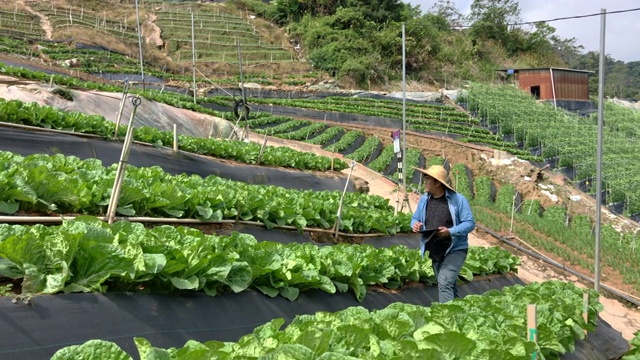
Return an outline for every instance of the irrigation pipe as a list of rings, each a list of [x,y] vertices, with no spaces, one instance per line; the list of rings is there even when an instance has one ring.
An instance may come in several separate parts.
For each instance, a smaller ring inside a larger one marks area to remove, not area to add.
[[[513,242],[508,240],[492,230],[476,223],[476,227],[486,232],[510,246],[528,255],[569,273],[570,274],[590,283],[594,283],[594,279],[590,278],[547,257],[527,249]],[[640,300],[637,298],[631,295],[605,285],[601,285],[600,287],[607,292],[636,306],[640,306]]]
[[[195,219],[173,218],[137,217],[115,217],[114,221],[124,221],[144,223],[173,224],[171,223],[188,224],[199,224],[203,225],[208,224],[239,224],[252,225],[266,227],[266,224],[261,222],[247,221],[225,220],[210,221]],[[35,223],[56,224],[60,224],[65,220],[73,220],[78,216],[0,216],[0,223],[13,224]],[[338,234],[346,237],[363,238],[388,236],[381,233],[355,234],[339,232]],[[332,229],[312,228],[304,227],[300,231],[307,232],[317,232],[334,234],[336,232]],[[299,230],[296,226],[276,225],[272,228],[287,230]],[[96,218],[104,221],[108,220],[108,216],[97,216]]]

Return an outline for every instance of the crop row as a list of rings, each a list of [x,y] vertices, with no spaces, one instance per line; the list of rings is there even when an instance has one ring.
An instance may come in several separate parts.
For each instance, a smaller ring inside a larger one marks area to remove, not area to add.
[[[33,126],[69,130],[80,133],[88,133],[97,135],[107,138],[112,138],[115,133],[115,124],[98,115],[88,115],[81,113],[67,112],[48,106],[41,106],[36,103],[24,103],[18,100],[7,101],[0,98],[0,121]],[[256,163],[259,158],[261,145],[254,143],[246,143],[242,141],[197,138],[181,135],[178,138],[179,147],[185,151],[238,161],[246,163]],[[333,162],[333,169],[340,170],[346,168],[347,164],[337,158],[334,162],[328,158],[308,153],[300,152],[287,148],[269,146],[264,149],[261,163],[266,165],[290,167],[303,170],[307,169],[324,171],[330,169]],[[134,139],[153,144],[168,146],[173,143],[173,133],[168,131],[162,131],[149,127],[134,128]],[[126,134],[126,125],[119,129],[119,138]]]
[[[528,151],[519,149],[515,143],[505,141],[499,136],[492,134],[488,129],[474,124],[480,121],[474,119],[469,123],[463,123],[446,118],[435,120],[433,118],[441,117],[445,114],[453,114],[454,118],[461,116],[468,120],[468,115],[451,107],[443,106],[446,110],[439,111],[434,109],[440,105],[418,104],[411,103],[410,107],[415,107],[413,112],[422,114],[421,118],[410,117],[406,119],[410,130],[429,133],[442,133],[457,137],[463,141],[475,143],[506,151],[511,151],[523,159],[541,161],[540,157],[534,156]],[[381,101],[374,99],[347,97],[332,97],[324,100],[284,99],[250,99],[251,102],[311,109],[322,111],[339,111],[345,113],[360,114],[370,116],[380,116],[398,120],[398,126],[401,127],[402,107],[401,102],[390,100]],[[200,100],[204,102],[222,103],[229,101],[227,97],[219,96]],[[383,108],[376,110],[378,103],[384,104]],[[431,116],[427,114],[431,112],[437,115]]]
[[[227,180],[211,175],[205,178],[195,175],[168,175],[160,167],[140,168],[129,165],[117,209],[118,214],[129,216],[143,216],[185,218],[219,221],[224,219],[262,222],[268,228],[279,226],[290,226],[298,229],[309,228],[335,229],[342,193],[337,191],[303,191],[270,186],[254,185]],[[96,159],[80,160],[71,156],[30,155],[25,157],[7,152],[0,152],[0,188],[5,189],[0,195],[0,211],[6,213],[24,212],[105,215],[111,194],[117,168],[115,164],[106,168]],[[375,233],[392,234],[409,231],[410,214],[401,213],[396,215],[386,198],[358,193],[349,193],[344,196],[341,217],[337,229],[349,233]],[[265,156],[262,161],[269,163],[270,159]]]
[[[489,123],[497,125],[501,134],[512,135],[524,148],[537,147],[542,148],[542,153],[545,158],[555,158],[560,166],[574,168],[577,176],[576,180],[595,178],[596,166],[596,138],[597,128],[595,118],[585,119],[571,113],[557,111],[551,106],[537,102],[530,96],[514,88],[475,84],[470,89],[468,99],[469,109]],[[624,202],[624,214],[634,214],[640,212],[640,183],[636,177],[640,171],[638,162],[631,160],[638,157],[638,147],[630,146],[637,139],[638,131],[634,129],[640,116],[637,112],[617,110],[618,106],[608,103],[605,107],[606,126],[603,136],[603,178],[609,203],[620,201]]]
[[[199,21],[208,22],[210,21],[220,23],[225,23],[251,26],[242,18],[229,13],[216,11],[207,11],[204,7],[195,12],[194,13],[194,20]],[[167,20],[173,20],[183,22],[191,20],[191,12],[171,10],[161,10],[159,11],[155,11],[155,14],[158,15],[158,19]]]
[[[182,35],[191,34],[193,30],[197,38],[210,33],[216,34],[239,35],[255,35],[255,32],[251,26],[244,26],[236,24],[222,23],[213,21],[204,25],[202,21],[194,21],[194,25],[192,29],[190,20],[177,22],[159,19],[156,23],[166,34],[167,37],[172,38],[177,35]]]
[[[590,299],[586,307],[587,319],[582,318],[582,299],[584,290],[571,283],[551,281],[523,286],[509,287],[482,295],[470,295],[461,300],[446,304],[434,304],[430,307],[400,303],[394,303],[385,308],[371,312],[361,307],[352,307],[333,313],[326,312],[298,316],[284,328],[285,320],[278,318],[258,327],[250,334],[244,336],[236,342],[209,341],[205,343],[190,340],[180,349],[162,349],[154,347],[144,338],[134,338],[141,359],[158,358],[171,358],[171,354],[180,354],[182,358],[217,359],[258,358],[263,359],[411,359],[417,358],[434,359],[556,359],[575,350],[576,340],[585,338],[585,331],[593,330],[597,324],[597,313],[603,310],[595,291],[588,291]],[[126,360],[132,358],[114,343],[102,340],[93,340],[81,345],[74,345],[58,351],[51,360],[85,358],[97,353],[108,356],[105,360]],[[527,306],[532,303],[537,305],[537,319],[540,326],[535,329],[527,328]],[[537,342],[531,341],[528,335],[532,330],[536,332]]]
[[[281,61],[293,61],[294,59],[292,54],[283,50],[254,50],[246,51],[242,50],[242,63],[252,63],[260,61],[276,62]],[[220,62],[237,63],[238,61],[237,51],[233,51],[229,49],[225,51],[223,50],[210,52],[204,51],[196,51],[196,61],[205,62],[212,62],[210,61]],[[184,59],[192,59],[192,51],[175,51],[174,53],[177,60]]]
[[[389,103],[379,103],[373,99],[366,101],[361,100],[352,102],[348,101],[337,101],[333,98],[317,100],[301,99],[266,99],[252,98],[252,102],[263,104],[269,104],[318,110],[323,111],[335,111],[373,116],[389,117],[393,118],[402,119],[402,106],[399,101],[396,106],[390,106]],[[410,103],[405,109],[409,123],[413,119],[430,120],[445,123],[452,122],[465,124],[479,122],[460,112],[452,108],[448,109],[436,110],[432,108],[414,108]],[[384,106],[376,106],[380,104]]]
[[[516,189],[511,185],[502,186],[496,193],[491,190],[491,180],[487,177],[478,177],[473,183],[474,196],[469,197],[477,221],[496,231],[509,231],[536,248],[543,249],[571,265],[594,271],[595,244],[594,237],[594,221],[589,215],[569,215],[567,207],[560,205],[542,207],[539,200],[527,200],[520,204],[513,204]],[[601,231],[601,259],[603,268],[615,269],[619,274],[622,281],[640,291],[640,253],[637,249],[638,236],[635,232],[618,230],[613,225],[603,225]],[[467,184],[457,190],[469,189]],[[516,222],[511,223],[512,212]],[[491,200],[493,192],[496,200]],[[547,238],[543,238],[540,234],[544,234]]]
[[[419,251],[399,244],[388,248],[376,248],[370,245],[356,245],[342,244],[322,248],[312,243],[297,243],[283,244],[256,240],[253,236],[236,232],[229,236],[206,235],[196,229],[165,225],[146,230],[142,224],[122,221],[110,225],[96,218],[86,216],[65,221],[63,225],[50,227],[41,225],[27,226],[0,224],[0,256],[9,261],[6,268],[12,271],[3,275],[23,281],[22,294],[70,292],[101,292],[108,283],[110,291],[134,291],[140,288],[156,293],[179,290],[202,291],[212,296],[225,292],[238,292],[251,288],[273,297],[280,295],[292,301],[296,299],[301,290],[320,289],[329,293],[353,291],[358,301],[363,301],[369,286],[380,285],[392,289],[400,288],[408,282],[436,283],[429,261],[421,258]],[[472,247],[461,274],[469,282],[477,275],[515,272],[519,259],[499,247],[488,248]],[[59,265],[54,268],[49,266],[54,263]]]

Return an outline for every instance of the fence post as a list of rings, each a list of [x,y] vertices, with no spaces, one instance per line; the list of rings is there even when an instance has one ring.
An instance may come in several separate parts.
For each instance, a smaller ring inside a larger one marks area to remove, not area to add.
[[[588,320],[589,300],[589,295],[588,291],[585,291],[583,294],[583,318],[586,324],[587,322],[588,324]],[[584,332],[585,336],[587,335],[587,331],[585,328]]]
[[[177,124],[174,123],[173,126],[173,151],[176,152],[178,151],[178,137],[177,128]]]
[[[264,137],[263,143],[260,150],[256,164],[256,165],[260,165],[264,151],[265,148],[267,143],[267,132],[265,132]]]
[[[527,326],[528,328],[527,339],[537,344],[537,337],[538,339],[537,330],[537,306],[534,304],[529,304],[527,308]],[[538,351],[534,351],[531,356],[531,359],[534,360],[538,359],[537,352]]]

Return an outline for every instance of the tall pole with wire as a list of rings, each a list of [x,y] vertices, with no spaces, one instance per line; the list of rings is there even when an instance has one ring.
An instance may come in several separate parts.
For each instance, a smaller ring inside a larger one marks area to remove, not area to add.
[[[595,243],[595,274],[594,278],[595,290],[599,292],[601,272],[600,266],[601,246],[601,214],[602,192],[602,168],[603,146],[604,97],[605,57],[605,39],[606,17],[606,9],[601,9],[600,53],[599,56],[599,88],[598,93],[597,148],[596,171],[596,186]]]
[[[143,93],[145,89],[144,70],[144,63],[142,45],[142,32],[140,22],[138,0],[135,1],[136,13],[137,24],[138,40],[139,46],[140,68],[142,85]]]
[[[192,56],[193,90],[193,97],[194,105],[197,101],[197,96],[196,73],[196,55],[195,42],[194,19],[194,14],[192,10],[191,15],[191,21],[192,43]]]
[[[402,151],[401,149],[403,165],[402,163],[402,186],[404,194],[403,202],[401,208],[402,209],[406,205],[410,213],[411,209],[408,196],[406,180],[406,144],[407,140],[406,133],[406,57],[405,34],[405,25],[403,22],[402,27],[402,90],[403,94],[402,101]]]
[[[402,148],[403,158],[407,159],[406,158],[406,60],[405,37],[405,25],[403,22],[402,27],[402,90],[403,94],[402,103],[402,128],[403,132],[402,139],[403,137]],[[406,166],[403,166],[402,171],[403,189],[406,197]]]

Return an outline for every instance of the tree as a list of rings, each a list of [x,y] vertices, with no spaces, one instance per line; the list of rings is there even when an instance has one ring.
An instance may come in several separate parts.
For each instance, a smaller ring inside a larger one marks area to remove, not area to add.
[[[550,38],[551,45],[553,50],[556,55],[566,63],[568,67],[575,68],[579,58],[584,50],[584,47],[581,45],[576,45],[576,37],[565,39],[553,34]]]
[[[451,27],[459,27],[463,25],[465,21],[465,17],[456,7],[454,2],[450,0],[438,0],[431,7],[429,12],[433,14],[441,17],[447,20],[447,21]]]
[[[474,0],[471,6],[471,12],[469,18],[473,23],[471,27],[471,34],[474,39],[484,39],[497,41],[508,49],[519,49],[520,45],[514,44],[510,36],[510,31],[514,28],[514,24],[520,22],[520,11],[519,4],[513,0]]]

